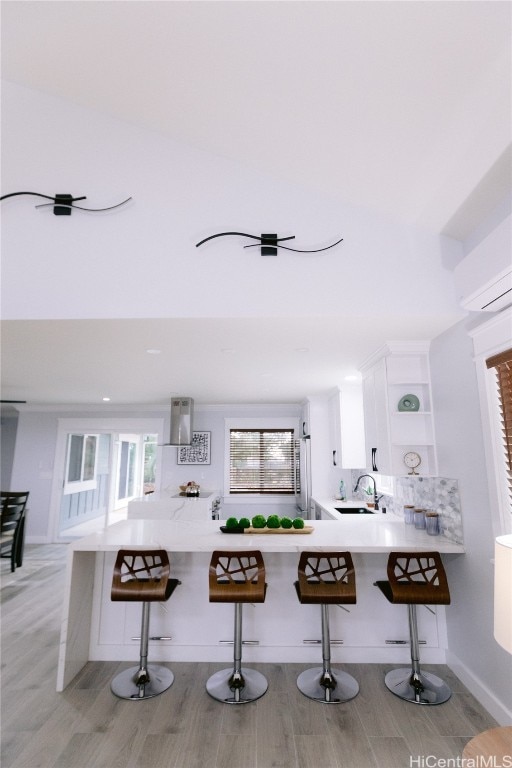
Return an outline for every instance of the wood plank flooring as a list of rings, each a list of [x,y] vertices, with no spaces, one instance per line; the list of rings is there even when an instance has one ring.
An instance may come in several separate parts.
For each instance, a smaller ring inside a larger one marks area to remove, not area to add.
[[[2,631],[2,768],[413,768],[422,756],[432,766],[436,758],[459,758],[466,743],[479,732],[498,725],[447,667],[424,666],[446,679],[454,692],[450,702],[436,707],[423,707],[404,702],[389,693],[382,682],[389,665],[352,664],[345,667],[360,682],[360,695],[346,704],[329,706],[310,701],[297,690],[295,681],[304,664],[255,664],[269,679],[269,691],[256,702],[240,706],[223,705],[207,695],[204,681],[221,666],[207,663],[171,663],[176,680],[170,690],[150,701],[130,702],[113,697],[108,683],[117,670],[130,665],[107,662],[91,662],[62,694],[55,690],[66,545],[28,545],[23,566],[11,575],[8,560],[1,561]]]

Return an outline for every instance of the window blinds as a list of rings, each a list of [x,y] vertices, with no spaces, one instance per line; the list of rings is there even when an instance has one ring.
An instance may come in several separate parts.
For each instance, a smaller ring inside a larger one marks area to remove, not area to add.
[[[230,429],[230,494],[294,494],[294,430],[272,429]]]
[[[487,369],[494,369],[496,376],[498,392],[498,401],[505,459],[509,499],[512,507],[512,348],[506,351],[493,356],[486,360]]]

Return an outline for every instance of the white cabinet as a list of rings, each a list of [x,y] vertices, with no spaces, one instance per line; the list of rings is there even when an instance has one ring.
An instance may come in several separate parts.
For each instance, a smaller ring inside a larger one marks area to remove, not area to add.
[[[365,466],[375,472],[390,475],[403,475],[409,472],[403,461],[405,453],[412,451],[420,455],[421,463],[417,470],[418,475],[437,475],[437,463],[428,352],[429,342],[389,342],[362,365],[366,456]],[[399,403],[407,394],[418,400],[419,408],[410,410],[399,410]]]
[[[309,401],[304,401],[301,406],[300,425],[300,432],[299,436],[304,437],[310,435],[311,425],[310,405]]]
[[[329,455],[332,466],[343,468],[342,453],[341,426],[341,393],[339,389],[336,389],[328,400],[329,437],[330,438]]]
[[[366,648],[387,648],[391,654],[399,653],[401,648],[409,653],[409,630],[407,605],[392,605],[374,584],[377,579],[386,579],[386,570],[387,556],[356,554],[354,558],[354,565],[356,570],[357,604],[344,606],[349,611],[333,606],[330,611],[331,637],[343,640],[343,647]],[[438,625],[438,615],[443,611],[443,607],[418,605],[417,610],[418,633],[421,644],[431,648],[437,648],[442,642]]]
[[[360,468],[365,466],[364,438],[363,397],[361,382],[351,383],[335,389],[328,399],[328,410],[330,442],[330,452],[329,456],[333,466],[342,469]]]
[[[388,420],[388,406],[386,394],[386,378],[385,361],[380,359],[363,377],[363,392],[366,457],[365,466],[375,472],[393,475],[390,452],[390,442]]]
[[[155,661],[178,660],[231,659],[232,651],[225,645],[232,641],[233,605],[209,602],[207,576],[210,554],[170,552],[172,574],[182,581],[167,603],[152,605],[150,620],[150,657]],[[330,607],[330,632],[333,643],[333,655],[345,653],[347,660],[383,662],[406,661],[410,655],[407,606],[390,604],[373,582],[386,577],[387,553],[354,553],[356,576],[357,602],[353,605]],[[321,640],[321,613],[318,605],[302,605],[297,599],[294,586],[298,556],[279,553],[264,553],[268,585],[265,604],[244,605],[244,640],[260,647],[260,660],[308,661],[308,653],[314,658],[321,652],[313,648]],[[141,625],[141,604],[110,601],[110,590],[115,554],[109,552],[98,566],[98,578],[96,583],[94,628],[92,632],[91,660],[129,660],[137,658]],[[419,605],[417,609],[419,640],[429,649],[443,648],[445,619],[444,607]],[[249,645],[243,652],[247,655],[252,652]],[[341,648],[334,650],[341,640]],[[442,659],[433,657],[438,664]]]

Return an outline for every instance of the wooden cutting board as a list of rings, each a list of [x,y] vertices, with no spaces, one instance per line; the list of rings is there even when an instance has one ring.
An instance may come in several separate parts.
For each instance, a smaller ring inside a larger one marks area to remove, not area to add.
[[[291,529],[278,528],[274,529],[265,527],[266,528],[257,528],[249,527],[244,529],[244,533],[253,534],[310,534],[314,530],[313,526],[309,526],[305,525],[304,528],[300,529],[291,528]]]

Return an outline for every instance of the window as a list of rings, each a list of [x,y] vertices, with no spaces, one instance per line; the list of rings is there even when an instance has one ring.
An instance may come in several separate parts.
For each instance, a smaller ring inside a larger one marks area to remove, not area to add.
[[[375,480],[377,487],[378,495],[383,494],[391,496],[395,496],[395,477],[381,474],[374,474]]]
[[[289,429],[230,429],[229,444],[229,494],[259,494],[294,495],[294,429]]]
[[[96,485],[97,435],[79,434],[70,434],[68,437],[67,460],[66,465],[66,479],[64,487],[64,494],[71,494],[83,491],[95,489]]]
[[[504,469],[504,480],[508,494],[508,503],[512,511],[512,348],[486,359],[486,367],[494,373],[496,390],[496,401],[499,423],[499,431],[503,451]]]
[[[468,332],[473,341],[482,419],[482,428],[487,472],[491,519],[494,536],[512,533],[512,509],[510,429],[511,425],[511,356],[512,306],[494,315],[489,319],[472,328]]]

